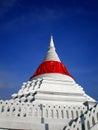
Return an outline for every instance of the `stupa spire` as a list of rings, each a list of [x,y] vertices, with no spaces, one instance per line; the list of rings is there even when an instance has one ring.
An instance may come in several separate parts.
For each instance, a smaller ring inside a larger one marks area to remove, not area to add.
[[[55,49],[54,45],[53,36],[51,34],[50,41],[50,46],[48,47],[54,47]]]
[[[53,40],[53,36],[51,36],[50,39],[50,43],[48,49],[48,50],[44,59],[44,61],[48,61],[52,60],[55,61],[59,61],[60,63],[60,60],[55,50],[54,41]]]
[[[49,73],[55,74],[53,73],[58,74],[67,75],[71,77],[72,77],[67,70],[63,63],[62,64],[55,50],[55,48],[53,40],[53,36],[52,35],[50,39],[50,43],[48,49],[48,50],[44,59],[44,60],[39,66],[33,75],[34,76],[31,76],[30,80],[32,80],[32,78],[36,76],[41,75],[41,77],[43,73],[43,75],[46,74],[51,74]]]

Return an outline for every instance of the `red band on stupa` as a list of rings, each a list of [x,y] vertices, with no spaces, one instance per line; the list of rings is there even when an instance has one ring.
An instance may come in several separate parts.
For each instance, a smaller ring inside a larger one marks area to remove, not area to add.
[[[71,77],[72,77],[67,70],[64,64],[60,62],[56,61],[51,61],[53,60],[49,61],[45,61],[41,64],[40,65],[34,74],[30,79],[32,79],[32,78],[41,74],[50,73],[57,73],[67,75]]]

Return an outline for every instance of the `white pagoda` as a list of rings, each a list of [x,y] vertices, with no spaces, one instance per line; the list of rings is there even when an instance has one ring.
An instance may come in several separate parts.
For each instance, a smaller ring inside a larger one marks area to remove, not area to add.
[[[60,60],[55,50],[54,42],[53,41],[53,37],[51,36],[50,42],[48,50],[44,59],[28,82],[24,82],[21,88],[17,93],[13,94],[11,99],[9,100],[0,100],[0,129],[3,130],[56,130],[98,130],[98,106],[95,100],[86,94],[83,89],[74,79],[67,70],[65,66]]]

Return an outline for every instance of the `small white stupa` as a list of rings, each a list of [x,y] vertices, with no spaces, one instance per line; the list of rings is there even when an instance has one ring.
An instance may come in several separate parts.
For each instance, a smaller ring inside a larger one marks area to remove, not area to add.
[[[18,92],[18,93],[12,95],[12,99],[5,101],[1,100],[0,103],[0,129],[15,130],[68,130],[98,130],[98,105],[97,105],[95,100],[86,94],[81,86],[77,84],[73,77],[70,74],[63,63],[60,60],[55,50],[54,42],[53,41],[53,37],[51,36],[49,47],[46,55],[43,61],[39,66],[33,75],[34,76],[31,76],[29,81],[23,84],[21,88]]]

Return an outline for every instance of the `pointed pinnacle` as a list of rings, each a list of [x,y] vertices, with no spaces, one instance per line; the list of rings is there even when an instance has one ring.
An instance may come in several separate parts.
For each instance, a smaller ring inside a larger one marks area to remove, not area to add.
[[[59,61],[60,63],[60,60],[55,50],[54,42],[53,41],[53,37],[51,35],[49,47],[45,57],[44,60],[45,61],[51,61],[49,60]]]
[[[54,47],[55,49],[54,45],[53,36],[51,35],[49,48]]]

